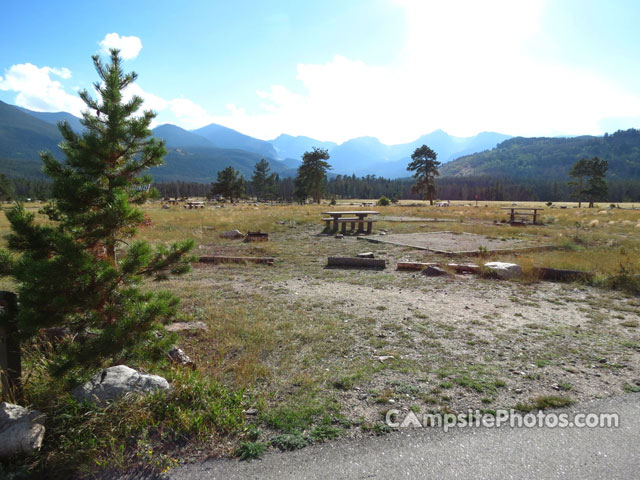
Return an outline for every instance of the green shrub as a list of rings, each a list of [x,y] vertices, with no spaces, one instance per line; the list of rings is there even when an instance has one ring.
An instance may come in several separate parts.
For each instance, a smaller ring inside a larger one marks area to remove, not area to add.
[[[297,433],[295,434],[285,434],[275,435],[271,440],[271,445],[283,451],[291,451],[303,448],[308,444],[308,439],[301,434]]]
[[[384,195],[378,200],[377,205],[380,206],[388,206],[391,204],[391,200],[385,196]]]
[[[254,459],[258,459],[262,457],[264,453],[266,446],[264,443],[256,442],[243,442],[240,446],[236,451],[236,456],[241,460],[246,461]]]

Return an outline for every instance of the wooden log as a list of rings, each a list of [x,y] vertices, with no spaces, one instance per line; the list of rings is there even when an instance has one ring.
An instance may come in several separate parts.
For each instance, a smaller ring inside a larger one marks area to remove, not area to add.
[[[476,274],[480,273],[481,268],[477,265],[469,263],[463,264],[450,263],[446,265],[450,268],[455,269],[456,273],[471,273]]]
[[[223,263],[253,263],[273,265],[275,260],[274,258],[270,257],[243,257],[221,256],[203,256],[199,257],[199,263],[212,263],[216,264]]]
[[[380,268],[384,269],[386,266],[386,261],[383,259],[359,258],[357,257],[329,257],[327,266],[332,267],[348,267],[371,268]]]
[[[435,263],[411,262],[398,262],[397,266],[397,270],[412,271],[420,271],[430,266],[436,266],[439,264]]]
[[[595,274],[589,272],[569,270],[549,268],[545,267],[533,267],[533,273],[543,280],[560,281],[592,280]]]

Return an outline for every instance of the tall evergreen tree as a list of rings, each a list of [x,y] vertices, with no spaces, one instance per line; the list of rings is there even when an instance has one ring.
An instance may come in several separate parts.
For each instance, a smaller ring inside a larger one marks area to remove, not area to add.
[[[266,160],[263,159],[254,166],[254,171],[251,183],[255,195],[257,200],[271,198],[276,194],[277,184],[279,179],[276,174],[270,173],[270,168],[269,164]]]
[[[2,272],[15,278],[20,308],[16,320],[20,339],[26,340],[47,327],[65,327],[71,334],[57,349],[50,363],[54,374],[79,373],[108,364],[133,359],[166,346],[170,335],[162,334],[161,321],[174,316],[179,300],[167,292],[143,292],[138,288],[144,278],[165,279],[169,273],[180,274],[188,271],[192,257],[186,256],[195,244],[191,240],[153,248],[145,242],[133,239],[137,228],[143,221],[143,213],[137,206],[152,196],[152,191],[142,187],[152,182],[145,170],[162,164],[165,151],[164,144],[152,138],[149,126],[155,114],[149,110],[135,116],[144,101],[136,95],[126,102],[123,91],[136,80],[136,74],[123,72],[118,50],[111,50],[110,63],[105,65],[97,55],[92,58],[100,80],[94,84],[99,98],[94,100],[86,90],[79,93],[87,108],[81,119],[86,131],[78,136],[66,122],[59,124],[66,162],[57,161],[51,153],[43,153],[44,171],[52,180],[52,201],[42,212],[48,221],[43,223],[19,203],[6,214],[12,227],[7,243],[14,256],[2,251]]]
[[[298,198],[300,198],[300,194],[304,192],[305,196],[310,195],[315,203],[319,203],[326,189],[327,177],[327,171],[332,167],[327,161],[330,157],[327,150],[313,147],[312,152],[306,151],[302,157],[302,165],[298,168],[298,172],[296,180],[297,191],[299,192]]]
[[[422,147],[417,148],[411,156],[412,162],[408,165],[407,170],[417,172],[412,176],[417,180],[412,189],[412,191],[421,195],[424,200],[429,199],[431,205],[433,205],[433,201],[436,193],[435,176],[439,176],[438,167],[440,163],[437,159],[437,154],[432,149],[425,145],[420,146]]]
[[[574,180],[569,182],[572,197],[577,199],[580,207],[583,199],[586,197],[589,202],[589,208],[593,207],[596,200],[606,198],[608,191],[608,187],[605,178],[608,167],[608,162],[597,157],[589,159],[582,158],[574,164],[569,174]]]
[[[595,157],[587,161],[587,167],[589,176],[588,183],[585,193],[589,201],[589,208],[593,208],[595,200],[603,200],[607,196],[608,188],[605,178],[608,167],[608,162],[597,157]]]
[[[589,175],[589,169],[588,160],[585,158],[580,158],[572,167],[568,175],[574,179],[569,182],[569,186],[571,190],[571,197],[577,200],[580,208],[583,199],[586,193],[586,179]]]
[[[216,182],[213,183],[210,195],[221,195],[229,199],[230,203],[234,201],[234,198],[238,198],[244,195],[246,190],[246,185],[244,180],[239,171],[235,170],[232,166],[229,166],[218,172]]]
[[[10,200],[14,198],[15,194],[15,190],[12,182],[4,173],[0,173],[0,200],[4,201],[5,200]]]

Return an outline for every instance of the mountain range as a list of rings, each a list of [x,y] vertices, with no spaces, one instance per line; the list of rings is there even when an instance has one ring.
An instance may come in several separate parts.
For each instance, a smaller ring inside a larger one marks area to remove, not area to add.
[[[255,164],[263,158],[269,161],[272,171],[283,177],[294,176],[304,153],[314,147],[327,149],[330,155],[331,173],[357,176],[374,175],[387,178],[408,177],[407,167],[412,151],[425,143],[438,153],[441,177],[497,176],[521,179],[533,178],[565,180],[573,163],[581,157],[601,156],[609,161],[609,175],[620,178],[640,178],[640,133],[634,129],[602,137],[584,136],[569,138],[531,138],[515,137],[493,132],[484,132],[472,137],[454,137],[438,129],[411,142],[387,146],[374,137],[359,137],[340,144],[299,136],[282,135],[270,141],[257,139],[223,126],[212,124],[190,132],[175,125],[165,124],[152,129],[154,136],[164,139],[168,152],[163,166],[152,169],[151,174],[158,181],[180,181],[208,183],[216,180],[218,171],[231,165],[250,179]],[[39,152],[47,149],[62,159],[58,145],[62,139],[56,124],[66,120],[74,130],[80,131],[84,128],[78,118],[64,112],[51,113],[35,112],[0,101],[0,172],[16,177],[43,178]]]
[[[215,180],[218,171],[230,165],[239,170],[246,177],[251,176],[254,164],[262,158],[269,160],[272,170],[282,176],[293,176],[301,161],[302,155],[314,147],[328,149],[330,156],[331,174],[339,174],[364,176],[370,174],[392,178],[410,176],[406,169],[412,152],[422,144],[427,144],[437,152],[441,162],[445,163],[458,156],[494,147],[510,136],[494,133],[484,133],[466,138],[453,137],[440,130],[421,137],[412,142],[398,145],[386,145],[373,137],[360,137],[339,144],[301,136],[282,135],[270,141],[260,140],[220,125],[213,124],[191,131],[166,123],[153,129],[154,136],[165,140],[168,151],[165,165],[150,172],[159,180],[175,180],[208,182]],[[50,150],[57,155],[61,153],[56,145],[62,140],[55,124],[66,120],[75,131],[82,131],[83,127],[79,118],[65,112],[36,112],[23,108],[10,105],[0,101],[0,155],[2,171],[13,176],[41,176],[38,151]]]

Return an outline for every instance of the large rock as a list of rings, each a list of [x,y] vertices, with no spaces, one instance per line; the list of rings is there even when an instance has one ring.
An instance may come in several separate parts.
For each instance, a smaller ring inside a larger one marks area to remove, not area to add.
[[[244,238],[244,234],[235,228],[234,230],[222,232],[219,237],[230,239]]]
[[[517,277],[522,275],[522,269],[519,265],[510,263],[500,262],[489,262],[483,266],[496,274],[500,279],[508,279]]]
[[[170,387],[166,379],[162,377],[154,375],[142,374],[131,368],[124,365],[118,365],[103,370],[83,385],[77,387],[72,391],[72,395],[79,401],[86,400],[95,402],[98,404],[103,404],[116,399],[130,392],[137,393],[146,393],[158,390],[168,390]]]
[[[37,411],[28,409],[18,405],[4,402],[0,404],[0,457],[7,457],[22,453],[30,453],[41,448],[45,432],[45,427],[37,421],[42,418],[41,413]]]
[[[422,274],[426,276],[432,277],[439,276],[444,276],[448,275],[448,272],[437,266],[428,266],[427,268],[422,271]]]

